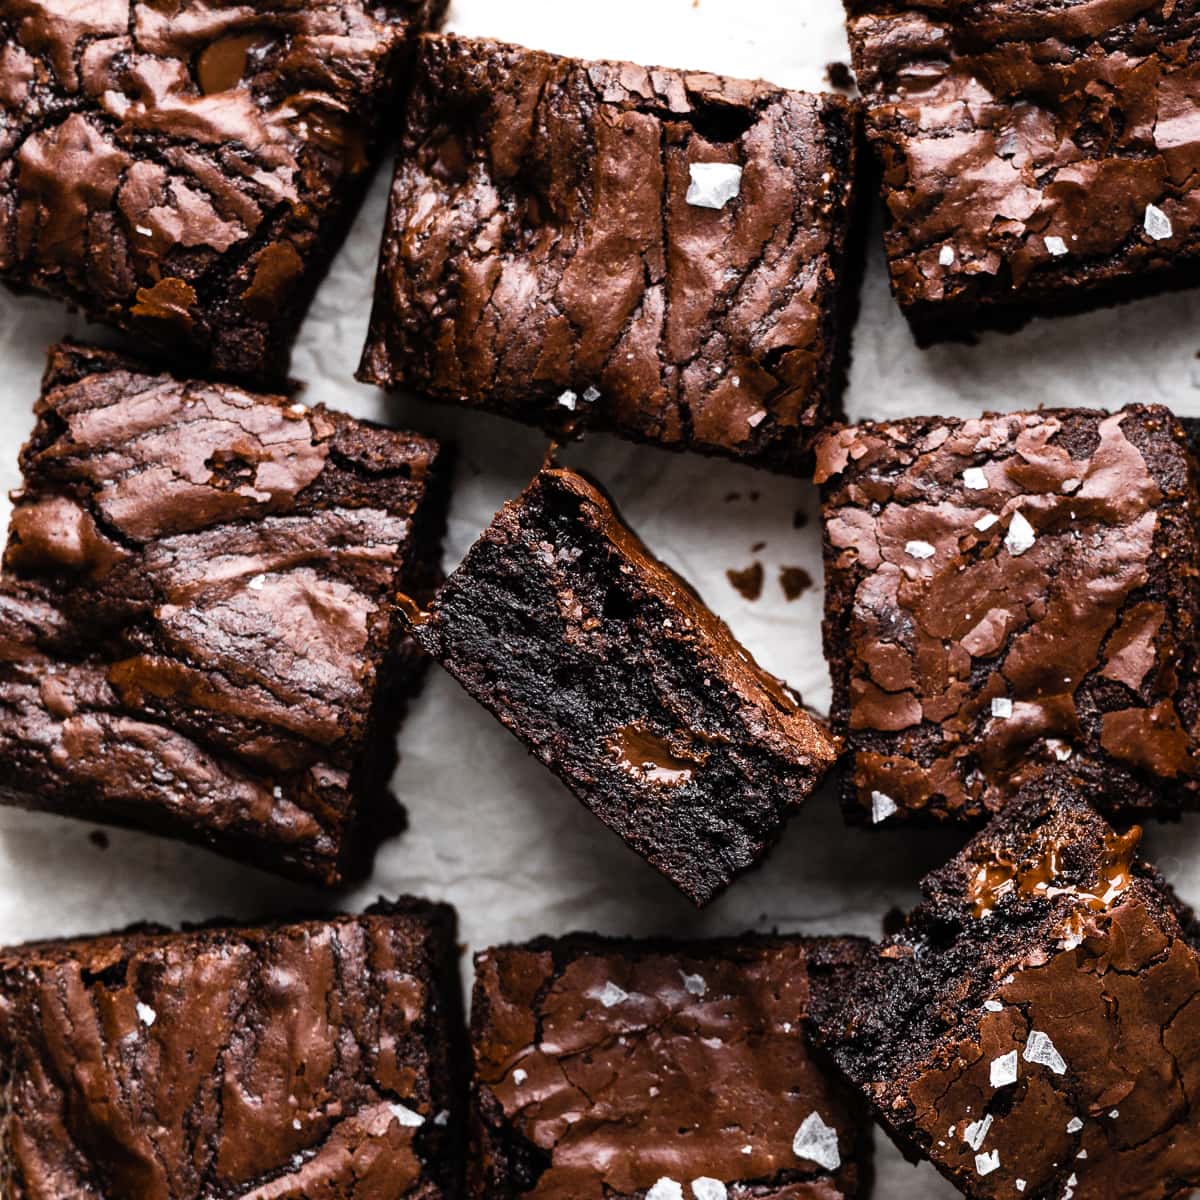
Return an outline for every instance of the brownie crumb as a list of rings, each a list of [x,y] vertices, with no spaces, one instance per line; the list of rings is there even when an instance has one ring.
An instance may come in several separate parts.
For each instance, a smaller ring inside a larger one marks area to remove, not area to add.
[[[742,570],[730,569],[726,571],[727,578],[733,587],[747,600],[751,602],[757,601],[762,594],[764,582],[764,569],[761,563],[755,562]]]
[[[93,845],[102,850],[108,849],[110,842],[109,838],[106,832],[102,830],[93,830],[89,835],[89,840]]]
[[[779,580],[781,588],[787,601],[791,602],[799,598],[802,594],[813,586],[813,579],[809,572],[801,567],[785,566],[780,569]]]
[[[809,520],[809,515],[806,510],[798,509],[793,513],[793,528],[800,529],[807,527]]]
[[[758,541],[751,546],[751,553],[758,554],[766,548],[767,543],[764,541]]]
[[[827,63],[825,74],[826,79],[829,85],[836,90],[849,91],[854,90],[856,86],[855,78],[850,66],[846,63],[838,61]]]

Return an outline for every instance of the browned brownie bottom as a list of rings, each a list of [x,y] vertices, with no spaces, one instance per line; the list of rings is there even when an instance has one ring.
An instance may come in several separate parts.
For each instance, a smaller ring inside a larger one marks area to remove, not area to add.
[[[831,435],[819,447],[827,569],[826,649],[834,678],[833,725],[845,732],[852,757],[845,798],[849,816],[864,821],[978,820],[999,807],[1030,771],[1062,760],[1087,779],[1099,804],[1115,809],[1178,813],[1184,784],[1194,776],[1195,695],[1188,682],[1196,647],[1199,550],[1195,469],[1180,424],[1165,407],[1131,406],[1113,415],[1090,410],[1055,410],[972,419],[924,418],[855,426]]]
[[[518,500],[505,506],[414,625],[419,642],[613,830],[699,905],[710,901],[742,872],[758,862],[837,757],[837,745],[784,686],[763,671],[680,577],[650,554],[593,481],[565,468],[546,468]]]
[[[1096,1200],[1181,1198],[1200,1185],[1200,929],[1163,880],[1137,857],[1138,830],[1119,836],[1080,798],[1079,781],[1059,769],[1026,791],[952,862],[922,883],[927,899],[839,991],[819,994],[813,1017],[827,1050],[874,1104],[877,1115],[908,1157],[929,1159],[969,1197]]]
[[[814,1058],[800,1030],[816,994],[840,992],[853,966],[869,947],[856,939],[753,937],[694,943],[633,942],[580,935],[478,954],[472,1021],[476,1074],[471,1194],[476,1200],[846,1200],[868,1193],[870,1126],[853,1094]]]
[[[195,368],[277,384],[285,377],[291,345],[310,298],[348,225],[379,147],[381,128],[410,55],[411,35],[439,22],[446,0],[312,0],[304,4],[273,0],[247,6],[191,0],[166,5],[126,0],[70,6],[3,2],[0,13],[0,278],[15,287],[56,295]]]
[[[497,412],[554,431],[589,427],[672,448],[719,454],[779,470],[808,469],[812,438],[838,414],[856,295],[858,259],[854,201],[859,122],[856,106],[839,97],[790,92],[765,84],[621,63],[586,62],[487,41],[431,36],[423,39],[389,210],[371,328],[359,378]]]
[[[287,400],[153,373],[105,352],[65,345],[52,352],[34,435],[20,456],[25,485],[17,497],[0,589],[0,800],[182,836],[263,865],[329,884],[361,868],[395,806],[386,798],[403,695],[420,679],[416,648],[403,643],[394,594],[402,588],[428,594],[436,579],[447,474],[437,443]]]
[[[922,341],[933,342],[990,327],[1015,328],[1036,314],[1050,316],[1200,281],[1200,122],[1194,98],[1200,69],[1195,53],[1200,13],[1192,3],[1051,3],[1044,0],[977,0],[938,6],[919,0],[845,0],[855,71],[866,101],[868,133],[879,158],[888,220],[886,244],[894,292]]]
[[[467,1069],[453,909],[404,899],[370,909],[365,915],[241,929],[215,927],[180,933],[152,929],[0,949],[0,1174],[5,1196],[102,1200],[454,1200],[461,1195]]]

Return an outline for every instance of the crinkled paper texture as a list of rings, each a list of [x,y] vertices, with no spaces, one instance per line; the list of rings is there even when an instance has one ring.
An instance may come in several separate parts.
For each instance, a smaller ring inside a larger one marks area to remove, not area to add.
[[[401,735],[402,763],[394,784],[410,812],[410,832],[382,848],[372,880],[349,895],[331,899],[166,840],[111,830],[106,851],[88,839],[93,827],[38,814],[0,811],[0,942],[107,929],[142,920],[174,922],[333,905],[356,909],[380,893],[419,892],[457,904],[468,948],[574,929],[691,936],[754,929],[877,935],[885,911],[914,902],[918,877],[951,855],[963,839],[952,832],[876,834],[843,828],[831,788],[824,789],[793,824],[768,863],[701,915],[601,825],[448,677],[434,670]],[[1184,414],[1200,415],[1200,294],[1183,293],[1059,322],[1039,322],[1017,336],[987,336],[979,346],[918,351],[889,296],[877,229],[873,237],[847,405],[852,416],[886,418],[922,413],[968,414],[1033,406],[1165,402]],[[760,660],[823,710],[830,696],[821,652],[819,586],[789,604],[778,583],[781,566],[801,566],[820,580],[820,538],[813,487],[744,468],[590,437],[566,456],[599,474],[648,544],[690,579]],[[601,7],[542,0],[454,0],[449,28],[563,52],[717,71],[821,89],[827,63],[847,60],[839,0],[611,0]],[[546,442],[535,432],[488,416],[382,396],[352,380],[366,327],[387,183],[381,175],[307,321],[292,366],[309,399],[450,438],[459,446],[458,474],[446,549],[447,566],[456,563],[499,505],[522,488],[541,461]],[[17,449],[28,434],[45,348],[65,332],[96,336],[54,303],[0,293],[0,358],[4,367],[4,398],[0,408],[0,484],[6,490],[18,482]],[[1147,851],[1190,901],[1200,901],[1200,816],[1148,834]],[[880,1134],[878,1195],[889,1200],[940,1200],[957,1194],[928,1168],[910,1169]],[[767,573],[762,599],[749,603],[730,585],[725,573],[758,560]]]

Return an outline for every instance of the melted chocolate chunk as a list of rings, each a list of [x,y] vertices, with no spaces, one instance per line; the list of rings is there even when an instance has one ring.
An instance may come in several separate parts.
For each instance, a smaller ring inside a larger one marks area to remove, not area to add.
[[[813,436],[837,414],[857,284],[854,192],[858,110],[841,97],[804,95],[761,84],[621,63],[584,62],[486,41],[431,37],[424,40],[387,222],[373,318],[358,378],[504,414],[560,435],[586,427],[664,446],[720,454],[788,472],[808,467]]]
[[[816,997],[813,1016],[820,1041],[872,1102],[883,1125],[910,1159],[927,1158],[972,1200],[1007,1200],[1015,1195],[1082,1200],[1181,1200],[1200,1184],[1200,927],[1162,879],[1135,855],[1137,829],[1120,838],[1080,797],[1085,782],[1056,767],[1032,784],[948,866],[923,881],[926,900],[873,956],[866,956],[841,991]],[[1019,886],[994,887],[982,907],[980,880],[1016,880]]]
[[[860,1102],[813,1057],[800,1029],[815,995],[840,989],[853,966],[870,948],[855,939],[763,938],[687,944],[615,941],[581,935],[486,951],[478,956],[472,1023],[476,1065],[475,1150],[469,1194],[479,1200],[626,1200],[675,1195],[734,1200],[849,1200],[867,1191],[869,1129]]]
[[[34,434],[21,456],[25,487],[16,498],[0,591],[0,801],[186,837],[254,862],[329,884],[366,866],[367,853],[396,819],[387,789],[394,761],[394,728],[420,675],[420,656],[404,635],[393,596],[401,586],[425,597],[436,585],[446,475],[436,442],[227,385],[181,381],[102,351],[63,345],[52,352]]]
[[[1200,279],[1200,109],[1199,8],[1172,0],[978,0],[934,5],[924,0],[846,0],[855,71],[868,108],[868,132],[882,166],[882,188],[888,214],[886,246],[894,292],[922,341],[938,341],[984,327],[1014,327],[1038,312],[1049,316]]]
[[[15,287],[50,293],[196,367],[259,381],[282,382],[294,337],[312,294],[348,225],[379,145],[381,118],[394,95],[411,36],[439,20],[446,0],[311,0],[303,5],[275,0],[242,7],[213,0],[181,0],[168,4],[118,0],[68,5],[0,0],[0,278]]]
[[[334,1200],[453,1200],[461,1194],[466,1063],[453,910],[406,899],[373,907],[366,915],[287,925],[174,933],[152,929],[0,950],[0,1060],[5,1136],[0,1146],[0,1172],[6,1195],[81,1200]]]
[[[522,496],[503,508],[412,629],[417,640],[608,825],[698,904],[710,901],[739,874],[758,862],[837,757],[837,745],[785,687],[761,669],[680,577],[649,553],[596,484],[571,470],[545,468]]]
[[[1196,699],[1187,683],[1195,653],[1200,595],[1191,582],[1200,566],[1195,469],[1179,422],[1164,408],[1132,406],[1112,416],[1083,409],[960,420],[933,418],[856,426],[831,435],[820,445],[818,479],[823,484],[827,577],[826,649],[834,675],[834,724],[846,729],[853,760],[846,787],[847,812],[857,820],[978,819],[999,808],[1030,771],[1064,760],[1089,779],[1105,809],[1176,812],[1196,772],[1193,735]]]

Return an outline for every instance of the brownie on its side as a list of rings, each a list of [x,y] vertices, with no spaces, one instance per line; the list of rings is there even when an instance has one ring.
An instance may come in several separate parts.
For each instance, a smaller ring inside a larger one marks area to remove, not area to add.
[[[934,5],[922,0],[845,0],[855,71],[867,104],[867,131],[880,160],[888,223],[885,237],[894,293],[923,343],[961,337],[983,327],[1017,327],[1035,314],[1053,315],[1200,280],[1200,114],[1196,104],[1200,67],[1193,48],[1200,29],[1200,12],[1194,3],[980,0]]]
[[[1057,767],[1028,789],[950,864],[924,881],[925,901],[839,991],[815,996],[812,1017],[820,1039],[846,1074],[861,1086],[900,1148],[912,1159],[928,1158],[969,1197],[1095,1200],[1181,1200],[1200,1184],[1200,930],[1160,877],[1136,857],[1139,829],[1119,837],[1080,797],[1079,782]]]
[[[421,47],[385,233],[373,319],[358,378],[500,413],[560,434],[575,428],[605,429],[642,442],[721,455],[782,471],[808,469],[813,436],[838,415],[857,289],[854,195],[859,121],[857,107],[840,97],[784,91],[771,85],[620,63],[584,62],[493,42],[426,36]]]
[[[455,1200],[461,1196],[468,1056],[462,1021],[453,909],[408,899],[371,908],[365,915],[243,929],[210,927],[181,933],[143,929],[102,937],[33,944],[0,951],[0,1171],[6,1196],[111,1200]]]
[[[262,865],[331,885],[356,870],[382,833],[395,754],[393,734],[405,694],[419,680],[419,652],[404,636],[394,596],[401,588],[429,595],[436,583],[446,475],[437,443],[275,397],[152,373],[106,352],[67,345],[52,351],[34,435],[20,455],[25,485],[16,498],[0,591],[0,801],[180,836]]]
[[[414,614],[414,633],[419,642],[613,830],[699,905],[705,904],[761,858],[837,757],[837,745],[783,685],[760,669],[682,578],[651,555],[594,482],[565,468],[545,468],[520,498],[505,506],[438,593],[427,614]]]
[[[439,22],[446,0],[269,0],[242,6],[211,0],[119,0],[66,7],[43,0],[0,0],[0,280],[62,298],[197,369],[259,381],[283,382],[291,347],[308,302],[348,226],[379,145],[381,118],[390,110],[414,34]]]
[[[868,1194],[870,1128],[860,1099],[813,1058],[801,1029],[815,996],[840,993],[851,970],[871,947],[856,939],[757,937],[691,944],[617,941],[580,935],[487,951],[477,956],[472,1025],[476,1074],[470,1195],[476,1200],[846,1200]]]
[[[1069,762],[1104,809],[1177,812],[1186,781],[1194,777],[1195,700],[1185,679],[1196,649],[1199,557],[1196,474],[1179,421],[1162,407],[1131,406],[1113,415],[1087,410],[1052,410],[966,420],[924,418],[852,427],[830,435],[818,448],[818,480],[823,483],[827,576],[826,650],[834,676],[834,726],[846,732],[853,760],[846,787],[847,812],[857,820],[979,819],[1000,808],[1025,775],[1048,763]]]

